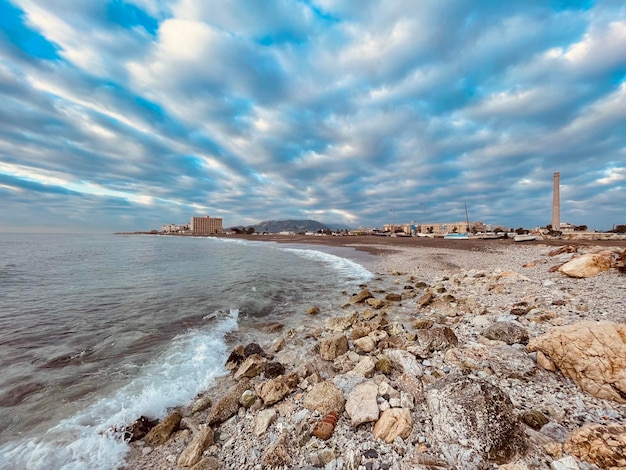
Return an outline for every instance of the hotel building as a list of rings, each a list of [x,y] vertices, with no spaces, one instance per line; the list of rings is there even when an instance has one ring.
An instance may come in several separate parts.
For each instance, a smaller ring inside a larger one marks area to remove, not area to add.
[[[191,217],[190,226],[190,230],[192,234],[197,235],[223,234],[222,222],[222,218],[212,218],[208,216],[202,217]]]

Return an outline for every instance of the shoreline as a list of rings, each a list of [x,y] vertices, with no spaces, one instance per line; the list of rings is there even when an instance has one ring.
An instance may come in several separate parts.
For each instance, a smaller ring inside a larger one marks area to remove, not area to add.
[[[174,469],[180,454],[190,445],[202,426],[210,423],[214,438],[201,455],[202,468],[341,468],[394,468],[428,468],[427,461],[441,469],[460,464],[458,450],[440,430],[441,420],[428,397],[446,380],[457,377],[491,385],[508,397],[515,420],[508,422],[525,444],[506,457],[511,469],[549,468],[552,462],[572,456],[565,451],[566,440],[585,423],[626,425],[626,405],[592,396],[558,371],[552,373],[536,365],[537,355],[525,351],[525,341],[487,338],[483,332],[495,324],[506,323],[524,330],[530,340],[546,334],[552,329],[584,321],[624,323],[625,314],[623,277],[614,269],[586,279],[573,279],[549,270],[567,259],[567,253],[551,258],[547,253],[556,247],[570,245],[579,252],[615,247],[615,251],[626,251],[626,243],[575,243],[558,240],[517,243],[511,240],[454,240],[369,237],[227,236],[249,240],[287,243],[323,251],[338,248],[341,256],[356,261],[378,275],[366,287],[377,301],[359,305],[347,297],[344,308],[311,316],[311,324],[276,335],[274,342],[261,345],[273,360],[284,365],[285,374],[297,378],[296,383],[277,403],[247,407],[237,403],[244,388],[253,391],[269,379],[261,374],[235,380],[233,375],[223,377],[200,398],[212,401],[209,410],[192,412],[193,403],[178,408],[190,423],[180,427],[166,443],[155,447],[140,440],[132,445],[125,469]],[[319,383],[330,383],[342,389],[346,401],[354,391],[343,382],[357,380],[352,371],[359,370],[365,360],[379,361],[395,350],[408,354],[420,373],[418,382],[395,371],[367,373],[358,380],[414,396],[410,405],[378,398],[381,414],[386,408],[404,410],[413,420],[409,434],[391,443],[373,437],[373,421],[353,427],[348,410],[340,412],[336,435],[327,442],[310,436],[310,428],[325,415],[305,404]],[[329,324],[347,325],[357,317],[369,324],[383,318],[399,330],[393,333],[385,326],[386,346],[381,342],[370,353],[358,349],[354,325],[329,329]],[[458,343],[415,356],[415,348],[423,332],[441,331],[448,327]],[[349,350],[331,360],[318,357],[326,342],[337,335],[349,338]],[[536,429],[522,421],[530,412],[544,416],[547,425]],[[488,464],[476,441],[460,450]],[[230,413],[215,421],[214,414],[230,399]],[[468,370],[459,364],[471,364],[477,354],[483,358]],[[524,314],[510,314],[522,303],[525,307]],[[426,294],[432,296],[431,304],[419,305]],[[366,258],[343,250],[349,249],[368,254]],[[392,294],[402,301],[384,300]],[[273,417],[263,425],[261,415]],[[288,455],[280,455],[280,445]],[[362,449],[358,455],[349,449]]]

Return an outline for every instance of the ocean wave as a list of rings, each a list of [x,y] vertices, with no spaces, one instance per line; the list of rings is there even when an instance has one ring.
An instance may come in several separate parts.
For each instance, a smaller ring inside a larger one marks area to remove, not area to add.
[[[128,448],[127,444],[115,430],[132,423],[141,416],[160,418],[166,415],[168,408],[188,402],[199,393],[212,385],[216,377],[225,373],[223,365],[227,355],[227,346],[224,339],[227,334],[237,329],[239,310],[233,309],[226,316],[220,315],[219,322],[208,331],[197,330],[174,338],[171,347],[160,356],[141,370],[136,378],[109,397],[102,399],[71,417],[65,419],[42,435],[21,441],[10,442],[0,448],[0,467],[4,468],[37,470],[44,469],[75,470],[87,468],[93,470],[111,470],[119,468],[123,464]]]
[[[304,258],[320,262],[328,266],[349,280],[360,282],[365,282],[373,278],[374,274],[361,265],[351,260],[321,251],[310,249],[288,248],[283,248],[284,250]]]

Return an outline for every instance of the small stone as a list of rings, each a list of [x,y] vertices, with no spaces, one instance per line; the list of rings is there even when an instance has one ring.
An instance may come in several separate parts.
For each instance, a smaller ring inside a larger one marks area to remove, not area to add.
[[[316,306],[315,306],[308,308],[306,313],[309,315],[315,315],[320,313],[320,308]]]
[[[249,390],[245,390],[242,394],[239,400],[239,403],[246,408],[250,408],[255,402],[257,398],[253,391]]]

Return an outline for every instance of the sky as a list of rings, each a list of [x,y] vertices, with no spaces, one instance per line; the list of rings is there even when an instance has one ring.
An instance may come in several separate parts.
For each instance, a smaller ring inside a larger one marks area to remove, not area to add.
[[[108,232],[158,229],[164,224],[188,222],[191,216],[222,217],[224,226],[249,225],[265,220],[308,219],[351,227],[381,227],[386,223],[464,221],[466,205],[470,220],[516,228],[544,226],[552,222],[553,172],[560,172],[561,221],[603,231],[626,222],[626,3],[622,0],[419,0],[0,0],[0,232]]]

